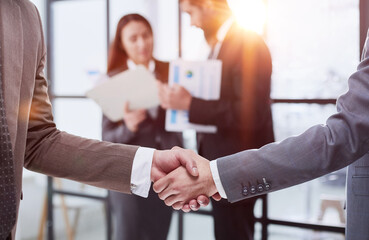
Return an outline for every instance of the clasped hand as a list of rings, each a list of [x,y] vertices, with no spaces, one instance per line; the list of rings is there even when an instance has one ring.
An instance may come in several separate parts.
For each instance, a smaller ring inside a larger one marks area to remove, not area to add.
[[[186,212],[191,210],[196,211],[202,206],[206,206],[210,203],[208,198],[212,196],[215,200],[220,200],[220,196],[217,192],[217,190],[211,174],[210,165],[208,160],[198,155],[191,150],[186,150],[175,146],[172,150],[162,151],[155,151],[152,165],[151,176],[151,180],[154,182],[153,189],[165,203],[167,206],[171,206],[177,210],[181,209]]]

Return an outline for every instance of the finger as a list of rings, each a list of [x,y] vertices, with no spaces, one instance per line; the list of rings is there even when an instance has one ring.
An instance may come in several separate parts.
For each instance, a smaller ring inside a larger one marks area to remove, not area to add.
[[[174,204],[173,203],[172,208],[175,210],[179,210],[183,208],[184,204],[184,202],[178,202]]]
[[[129,113],[130,112],[129,107],[129,102],[127,102],[129,101],[125,102],[124,106],[124,110],[123,110],[125,114]]]
[[[192,211],[196,211],[199,210],[200,206],[200,204],[198,204],[197,200],[194,200],[194,199],[190,201],[189,204],[190,207]]]
[[[137,117],[136,122],[138,124],[142,122],[142,121],[146,119],[147,116],[146,113],[141,114],[143,113],[139,113]]]
[[[164,189],[166,189],[169,184],[169,182],[166,177],[164,177],[155,182],[153,186],[153,190],[157,193],[161,193]]]
[[[161,81],[157,80],[155,81],[158,88],[161,88],[163,84],[162,83]]]
[[[189,206],[189,204],[185,204],[182,208],[182,211],[187,213],[188,212],[192,211],[191,210]]]
[[[159,198],[167,203],[167,202],[172,204],[169,205],[167,204],[169,206],[173,205],[176,202],[180,201],[180,199],[178,199],[178,194],[181,192],[172,189],[172,188],[169,187],[162,191],[163,192],[158,193]]]
[[[178,159],[182,166],[185,166],[188,172],[189,173],[193,176],[195,177],[199,176],[197,165],[197,164],[193,157],[191,156],[194,155],[189,153],[191,153],[190,151],[186,151],[182,149],[180,150],[176,150],[176,155],[177,161]]]
[[[197,201],[201,207],[205,207],[209,204],[210,200],[207,196],[203,195],[201,195],[197,197]]]
[[[146,114],[146,109],[138,109],[136,110],[137,114],[143,115],[141,114]]]
[[[212,198],[216,201],[220,201],[222,198],[219,193],[217,193],[213,195]]]
[[[168,97],[169,97],[169,95],[172,91],[172,87],[168,85],[164,85],[163,90],[164,90],[164,94]]]
[[[181,202],[182,200],[178,194],[173,194],[175,195],[171,195],[166,198],[165,199],[164,201],[167,206],[171,206],[178,202]]]

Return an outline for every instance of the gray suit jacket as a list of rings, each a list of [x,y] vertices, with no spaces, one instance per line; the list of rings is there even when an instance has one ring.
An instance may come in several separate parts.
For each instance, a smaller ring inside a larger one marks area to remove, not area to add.
[[[22,185],[22,170],[24,166],[31,170],[52,176],[66,178],[79,181],[88,184],[128,193],[130,192],[130,180],[132,164],[137,147],[85,139],[62,132],[57,129],[53,121],[52,110],[47,91],[47,83],[43,72],[46,59],[46,49],[39,15],[35,6],[27,0],[0,0],[0,37],[2,66],[1,66],[6,112],[14,155],[17,198],[17,203],[19,207]],[[12,233],[14,238],[15,228]]]
[[[349,91],[337,100],[337,113],[330,117],[324,125],[315,125],[299,136],[289,138],[279,143],[269,144],[258,150],[245,151],[219,159],[217,163],[221,180],[228,198],[231,203],[250,197],[278,190],[308,181],[349,165],[347,191],[347,239],[369,239],[369,141],[369,36],[368,36],[362,60],[357,70],[349,79]]]

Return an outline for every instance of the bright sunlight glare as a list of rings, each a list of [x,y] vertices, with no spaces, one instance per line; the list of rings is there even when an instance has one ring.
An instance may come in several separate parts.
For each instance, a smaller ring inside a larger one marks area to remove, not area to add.
[[[262,35],[264,25],[266,21],[266,7],[263,0],[228,0],[229,5],[235,17],[237,22],[245,29],[254,31]]]

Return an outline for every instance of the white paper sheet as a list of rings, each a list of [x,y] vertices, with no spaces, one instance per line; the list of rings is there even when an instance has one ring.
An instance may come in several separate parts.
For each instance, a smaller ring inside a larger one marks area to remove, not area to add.
[[[101,108],[103,113],[112,121],[118,121],[123,119],[123,111],[125,102],[129,102],[130,109],[148,109],[159,105],[158,88],[157,90],[156,80],[152,73],[142,66],[137,66],[137,68],[133,70],[128,70],[114,76],[108,80],[92,89],[86,93],[86,97],[93,99]]]
[[[183,86],[195,97],[207,100],[216,100],[220,98],[221,75],[222,67],[222,62],[219,60],[197,61],[192,61],[176,60],[171,62],[169,76],[169,85],[178,84]],[[166,117],[166,131],[182,131],[188,129],[193,129],[199,132],[216,133],[217,129],[216,126],[195,124],[189,123],[188,111],[167,110]]]

